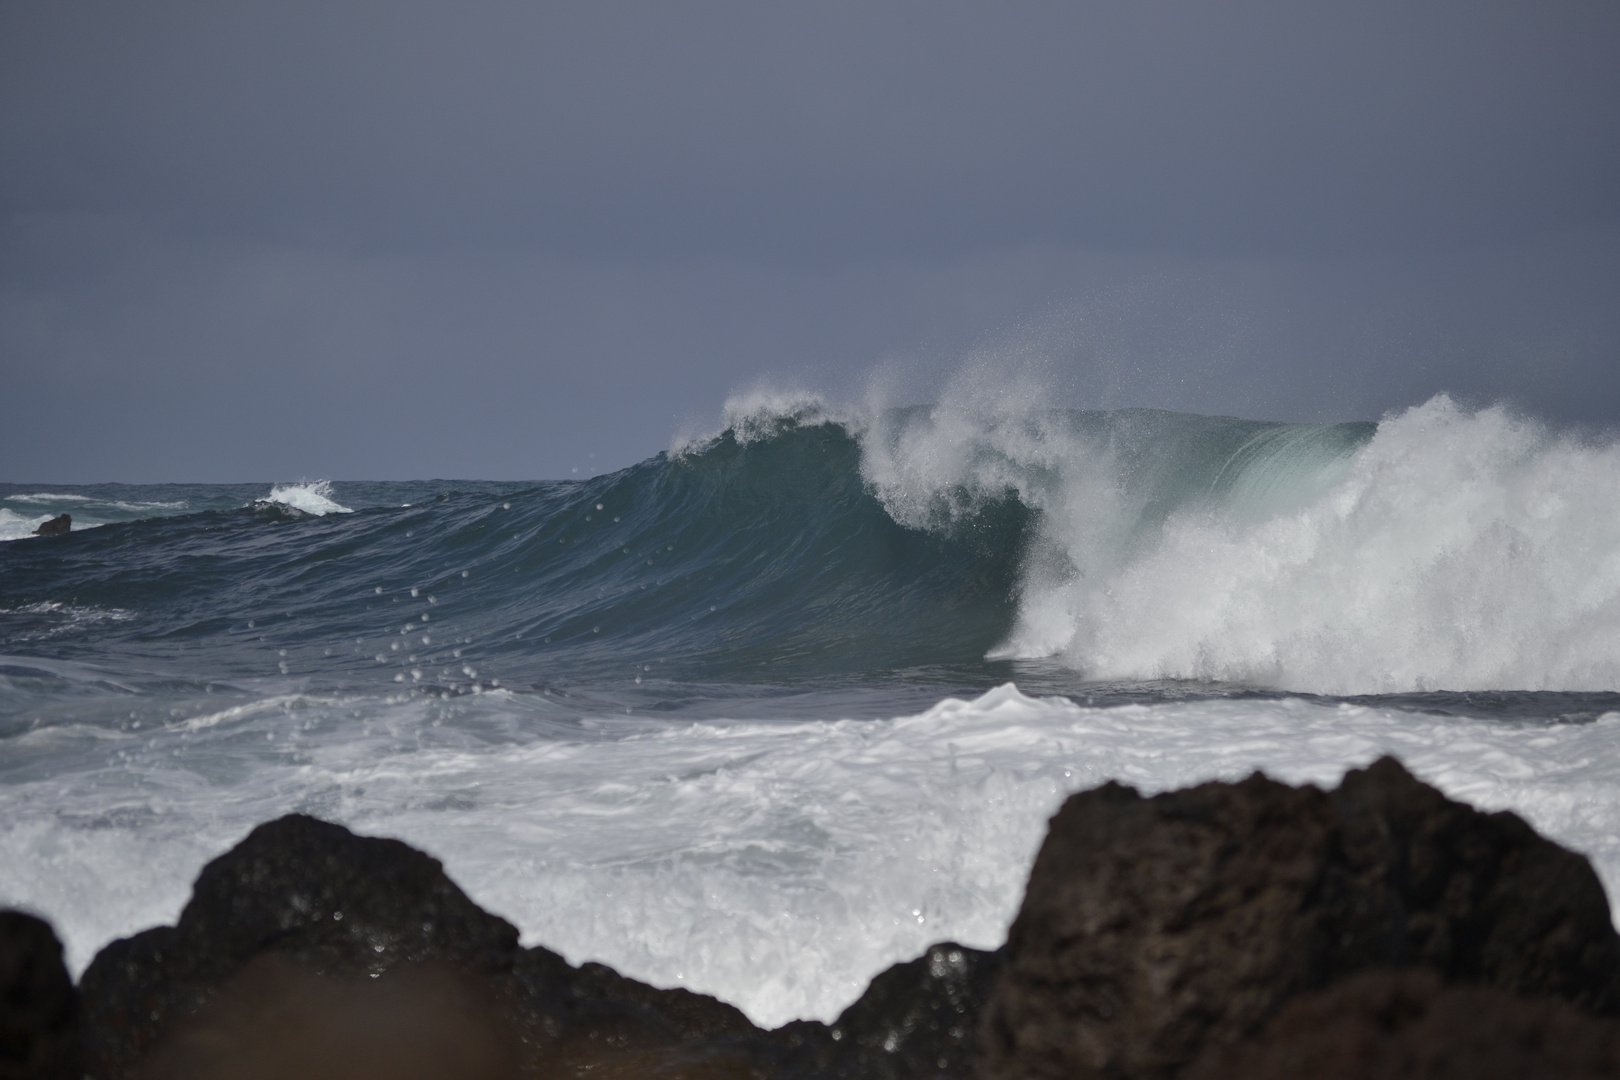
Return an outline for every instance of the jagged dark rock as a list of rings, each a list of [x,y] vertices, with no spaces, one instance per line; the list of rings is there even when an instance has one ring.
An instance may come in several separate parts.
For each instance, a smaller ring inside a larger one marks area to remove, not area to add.
[[[1182,1075],[1185,1080],[1519,1080],[1544,1077],[1565,1080],[1595,1080],[1620,1077],[1620,1022],[1590,1016],[1557,999],[1526,999],[1486,985],[1445,985],[1432,970],[1365,973],[1342,980],[1328,989],[1296,998],[1282,1007],[1260,1035],[1234,1045],[1212,1048]]]
[[[65,534],[71,531],[71,515],[64,513],[56,517],[41,523],[34,532],[34,536],[48,536]]]
[[[982,1041],[987,1078],[1168,1078],[1209,1047],[1232,1044],[1254,1033],[1287,999],[1367,968],[1418,964],[1449,982],[1478,981],[1529,996],[1552,996],[1599,1015],[1620,1011],[1620,947],[1601,885],[1586,860],[1542,838],[1512,813],[1486,814],[1447,799],[1387,758],[1349,774],[1336,792],[1284,785],[1257,774],[1238,784],[1212,783],[1148,798],[1115,783],[1071,797],[1053,819],[1009,937],[1006,962],[987,1006]]]
[[[20,911],[0,910],[0,1080],[78,1080],[78,999],[62,958],[62,946],[47,922]]]
[[[576,969],[546,949],[522,950],[512,925],[479,909],[445,875],[438,861],[398,841],[360,837],[337,825],[296,814],[259,826],[241,844],[205,867],[176,926],[157,928],[111,944],[96,957],[81,981],[86,1033],[86,1074],[98,1080],[141,1076],[196,1077],[239,1073],[264,1055],[262,1014],[289,1031],[307,1031],[307,1046],[277,1042],[275,1064],[282,1071],[339,1075],[362,1059],[406,1061],[416,1076],[728,1075],[749,1075],[749,1062],[774,1050],[734,1007],[684,990],[655,990],[595,964]],[[402,1027],[399,1016],[424,1018]]]
[[[830,1026],[800,1024],[803,1045],[784,1057],[783,1079],[845,1078],[865,1080],[931,1080],[974,1076],[978,1057],[979,1014],[1003,960],[1002,951],[984,952],[946,941],[930,946],[921,957],[892,966],[872,979],[865,993]]]

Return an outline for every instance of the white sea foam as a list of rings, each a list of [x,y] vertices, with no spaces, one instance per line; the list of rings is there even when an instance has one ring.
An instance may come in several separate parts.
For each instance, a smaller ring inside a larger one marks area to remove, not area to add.
[[[36,643],[69,635],[88,626],[94,626],[111,622],[125,622],[133,620],[138,616],[130,610],[50,601],[41,601],[12,608],[0,608],[0,614],[21,614],[35,617],[33,627],[28,629],[16,628],[8,636],[12,643]]]
[[[184,510],[190,505],[185,500],[165,501],[131,501],[115,500],[107,504],[120,510],[132,513],[136,513],[151,510]]]
[[[21,493],[5,496],[3,501],[23,503],[45,503],[49,504],[64,503],[86,503],[94,501],[91,497],[73,494],[61,494],[46,492],[38,493]]]
[[[1485,809],[1514,809],[1547,834],[1591,856],[1612,894],[1620,881],[1620,713],[1589,724],[1548,727],[1459,721],[1387,709],[1286,700],[1214,701],[1101,709],[1026,697],[1008,685],[972,701],[945,700],[923,713],[882,721],[660,723],[625,717],[569,722],[545,699],[496,693],[460,699],[318,698],[291,693],[227,706],[203,698],[153,728],[47,727],[7,740],[0,800],[0,904],[23,904],[49,915],[64,934],[72,967],[81,968],[107,939],[175,918],[201,865],[262,820],[293,810],[309,811],[371,834],[399,836],[436,855],[476,901],[516,922],[528,943],[545,943],[575,961],[599,959],[636,978],[718,994],[763,1024],[837,1015],[879,970],[943,938],[985,948],[1002,942],[1048,817],[1067,793],[1116,778],[1150,792],[1262,768],[1286,781],[1335,784],[1345,769],[1394,751],[1421,777]]]
[[[32,536],[39,525],[53,517],[49,514],[32,516],[18,514],[8,508],[0,507],[0,541],[14,540]]]
[[[263,502],[282,505],[315,516],[322,516],[332,513],[350,513],[354,511],[335,501],[330,482],[324,480],[275,485]]]
[[[894,518],[926,528],[1009,490],[1040,514],[1039,532],[1025,569],[1018,623],[997,657],[1057,656],[1094,679],[1209,679],[1334,694],[1483,689],[1605,690],[1620,687],[1620,447],[1558,437],[1497,407],[1470,413],[1443,396],[1384,420],[1366,445],[1342,455],[1273,453],[1262,475],[1241,477],[1220,496],[1190,500],[1146,533],[1140,528],[1142,491],[1128,485],[1109,445],[1082,436],[1044,405],[1038,387],[1011,382],[989,388],[971,380],[950,389],[927,423],[868,439],[863,468]],[[1310,440],[1312,429],[1283,430],[1282,436]]]

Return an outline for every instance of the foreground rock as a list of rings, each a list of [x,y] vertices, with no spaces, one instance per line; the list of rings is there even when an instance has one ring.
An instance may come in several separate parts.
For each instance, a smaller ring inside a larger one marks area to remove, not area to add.
[[[47,922],[18,911],[0,911],[0,1080],[68,1080],[78,1075],[78,1012],[76,996],[62,957],[62,947]]]
[[[1484,814],[1445,798],[1387,759],[1349,774],[1336,792],[1290,787],[1256,775],[1238,784],[1213,783],[1148,799],[1114,783],[1070,798],[1053,820],[1006,947],[988,953],[945,942],[881,974],[832,1026],[805,1021],[762,1032],[730,1005],[682,990],[656,990],[594,963],[575,967],[545,948],[521,949],[513,926],[473,905],[432,858],[396,841],[358,837],[340,827],[296,814],[265,825],[204,869],[178,922],[107,946],[80,985],[83,1072],[5,1073],[0,1078],[90,1075],[97,1080],[271,1076],[428,1078],[593,1077],[911,1080],[945,1078],[1320,1076],[1456,1077],[1456,1061],[1511,1061],[1519,1075],[1609,1076],[1620,1003],[1620,949],[1602,888],[1585,860],[1540,838],[1513,814]],[[66,1012],[46,1006],[30,1030],[74,1031],[71,992]],[[1492,1042],[1465,1031],[1470,1009],[1485,1019]],[[1331,1061],[1365,1071],[1333,1073],[1298,1064]]]
[[[1341,981],[1328,990],[1297,998],[1285,1005],[1258,1037],[1230,1046],[1214,1048],[1184,1074],[1185,1080],[1520,1080],[1532,1077],[1590,1080],[1620,1077],[1620,1025],[1587,1015],[1556,999],[1528,1000],[1488,986],[1445,986],[1434,972],[1415,970],[1363,974]]]
[[[893,966],[875,977],[861,998],[842,1013],[829,1029],[814,1023],[795,1023],[772,1034],[773,1038],[793,1042],[779,1053],[782,1080],[853,1078],[864,1080],[915,1080],[976,1075],[980,1013],[1003,963],[1004,951],[984,952],[948,942],[932,945],[920,958]]]
[[[1147,799],[1115,783],[1071,797],[1053,819],[1008,941],[1006,964],[989,1004],[982,1034],[985,1074],[993,1078],[1171,1077],[1207,1048],[1232,1044],[1258,1031],[1287,999],[1367,968],[1422,965],[1446,982],[1482,982],[1527,997],[1553,997],[1596,1015],[1620,1011],[1620,949],[1603,889],[1586,860],[1542,838],[1512,813],[1485,814],[1447,799],[1388,758],[1348,774],[1336,792],[1283,785],[1257,774],[1238,784],[1212,783]]]
[[[670,1076],[718,1075],[761,1053],[746,1042],[760,1033],[733,1007],[683,990],[655,990],[594,964],[575,969],[549,950],[519,948],[516,928],[475,906],[444,874],[438,861],[398,841],[359,837],[338,826],[295,814],[256,828],[239,846],[204,867],[178,923],[111,944],[97,956],[81,981],[87,1075],[96,1078],[302,1075],[307,1076],[472,1077],[652,1073],[637,1063],[654,1054]]]

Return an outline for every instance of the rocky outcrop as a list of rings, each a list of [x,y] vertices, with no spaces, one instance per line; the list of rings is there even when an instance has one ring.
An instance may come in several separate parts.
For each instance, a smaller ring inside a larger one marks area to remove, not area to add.
[[[1447,986],[1431,970],[1413,969],[1360,974],[1285,1004],[1259,1036],[1234,1045],[1214,1048],[1185,1072],[1183,1080],[1521,1080],[1540,1077],[1580,1080],[1620,1078],[1620,1025],[1584,1014],[1561,1000],[1523,998],[1486,985]]]
[[[0,1080],[75,1080],[78,1075],[78,1008],[74,988],[63,962],[62,947],[49,925],[39,918],[17,911],[0,911]]]
[[[943,1078],[1321,1076],[1461,1076],[1447,1062],[1508,1062],[1522,1075],[1610,1076],[1620,1008],[1620,950],[1602,888],[1585,860],[1540,838],[1513,814],[1485,814],[1447,799],[1388,759],[1352,773],[1332,793],[1253,777],[1145,798],[1115,783],[1070,798],[1053,819],[1006,947],[989,953],[946,942],[882,973],[833,1025],[802,1021],[761,1032],[735,1008],[701,994],[651,988],[595,963],[576,967],[544,948],[522,949],[513,926],[473,905],[432,858],[398,841],[359,837],[338,826],[295,814],[264,825],[204,869],[178,922],[107,946],[83,976],[76,1014],[56,943],[36,922],[16,924],[57,967],[42,983],[0,955],[0,975],[29,987],[27,1031],[48,1033],[40,1061],[71,1062],[79,1030],[83,1072],[0,1072],[0,1078],[87,1075],[99,1080],[282,1076],[427,1078],[594,1077],[915,1080]],[[1466,1031],[1471,1013],[1491,1030]],[[5,1014],[0,1041],[18,1026]]]
[[[590,963],[577,969],[546,949],[521,950],[515,927],[475,906],[445,875],[438,861],[398,841],[356,836],[340,826],[293,814],[255,829],[239,846],[204,867],[178,923],[111,944],[98,955],[82,979],[87,1074],[93,1078],[247,1076],[271,1059],[280,1075],[355,1076],[363,1063],[393,1062],[381,1075],[435,1077],[612,1075],[615,1068],[636,1072],[650,1054],[669,1067],[679,1060],[701,1070],[755,1058],[756,1029],[733,1007],[683,990],[656,990]]]
[[[34,536],[49,536],[66,534],[71,531],[71,515],[64,513],[54,518],[41,523],[34,532]]]
[[[1286,1000],[1367,968],[1421,964],[1445,982],[1480,982],[1527,996],[1547,996],[1600,1015],[1620,1011],[1620,947],[1601,885],[1585,859],[1544,840],[1512,813],[1485,814],[1445,798],[1388,758],[1348,774],[1336,792],[1284,785],[1257,774],[1238,784],[1212,783],[1148,798],[1115,783],[1071,797],[1053,819],[1008,939],[1006,964],[989,1001],[982,1037],[987,1078],[1169,1078],[1210,1046],[1230,1045],[1254,1033]]]
[[[1003,951],[986,952],[948,942],[931,945],[920,958],[894,965],[873,978],[864,994],[830,1026],[800,1022],[771,1034],[780,1046],[781,1080],[831,1080],[836,1077],[866,1080],[931,1080],[975,1076],[978,1056],[979,1016],[1003,961]],[[799,1045],[788,1047],[781,1041],[797,1036]]]

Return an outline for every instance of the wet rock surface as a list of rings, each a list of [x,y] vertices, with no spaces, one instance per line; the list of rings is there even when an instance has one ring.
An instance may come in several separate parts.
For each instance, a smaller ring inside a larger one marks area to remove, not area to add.
[[[947,942],[934,944],[918,959],[894,965],[874,978],[863,995],[828,1028],[818,1024],[790,1025],[776,1034],[782,1038],[797,1028],[804,1032],[803,1045],[783,1054],[783,1080],[816,1077],[894,1080],[975,1076],[978,1054],[979,1017],[1003,960],[1003,951],[986,952]]]
[[[1611,1015],[1620,1007],[1620,949],[1603,889],[1586,860],[1538,836],[1512,813],[1485,814],[1442,796],[1388,758],[1349,773],[1335,792],[1284,785],[1257,774],[1237,784],[1213,783],[1148,798],[1115,783],[1071,797],[1053,819],[1007,945],[1007,961],[986,1011],[983,1045],[986,1077],[1170,1077],[1208,1047],[1232,1044],[1254,1033],[1288,999],[1369,967],[1424,965],[1445,982],[1480,982],[1526,996],[1550,996],[1592,1013]]]
[[[0,911],[0,1080],[67,1080],[78,1075],[78,1004],[74,988],[63,961],[61,944],[47,922],[19,911]]]
[[[515,927],[477,907],[448,879],[438,861],[398,841],[357,836],[342,827],[297,814],[256,828],[241,844],[205,867],[176,926],[157,928],[111,944],[96,957],[81,981],[87,1074],[93,1078],[235,1076],[276,1047],[278,1067],[315,1076],[315,1063],[346,1076],[365,1061],[394,1063],[378,1075],[422,1077],[612,1075],[612,1064],[645,1075],[715,1075],[744,1066],[767,1050],[757,1030],[732,1006],[682,990],[656,990],[591,963],[577,969],[547,949],[520,949]],[[657,1057],[663,1072],[630,1063]],[[284,1033],[266,1043],[266,1028]]]
[[[1526,999],[1486,985],[1445,985],[1433,971],[1413,970],[1361,974],[1287,1003],[1256,1037],[1234,1045],[1214,1048],[1183,1074],[1186,1080],[1517,1080],[1540,1077],[1586,1080],[1620,1077],[1620,1024],[1587,1015],[1557,998]]]
[[[1601,886],[1585,860],[1541,838],[1513,814],[1485,814],[1446,799],[1388,759],[1349,774],[1336,791],[1289,787],[1258,776],[1145,798],[1115,783],[1071,797],[1053,819],[1006,947],[989,953],[945,942],[880,974],[833,1025],[801,1021],[763,1032],[729,1004],[683,990],[657,990],[596,963],[575,967],[545,948],[521,949],[513,926],[475,906],[432,858],[398,841],[360,837],[339,826],[296,814],[265,824],[204,869],[178,922],[108,945],[83,975],[76,999],[47,926],[26,916],[1,916],[0,969],[7,1004],[0,1030],[0,1078],[88,1075],[96,1080],[282,1076],[427,1078],[594,1077],[913,1080],[946,1077],[1458,1076],[1456,1061],[1512,1061],[1517,1075],[1611,1076],[1620,1002],[1620,948]],[[32,1034],[26,1072],[11,1069],[22,1030]],[[1466,1030],[1471,1009],[1493,1029],[1483,1043]],[[1327,1061],[1390,1072],[1331,1072],[1312,1063]]]

